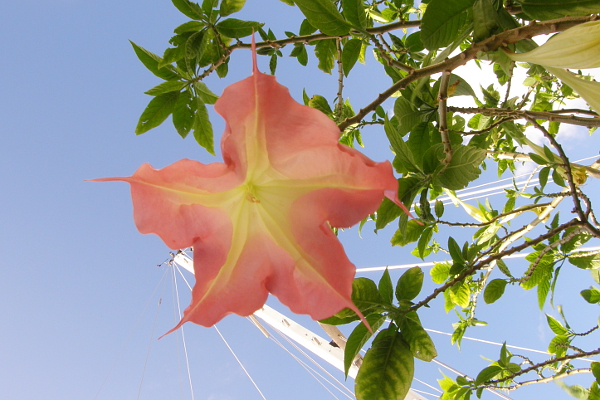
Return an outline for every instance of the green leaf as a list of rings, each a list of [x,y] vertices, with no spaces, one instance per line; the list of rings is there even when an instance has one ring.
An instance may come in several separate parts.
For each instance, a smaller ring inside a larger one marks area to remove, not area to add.
[[[442,201],[440,200],[436,200],[434,208],[435,212],[437,218],[441,218],[443,216],[444,210],[444,205]]]
[[[404,141],[398,131],[390,121],[386,118],[384,122],[384,129],[390,143],[400,165],[410,172],[420,172],[420,169],[416,163],[410,149]]]
[[[600,385],[598,381],[596,381],[591,385],[588,398],[585,400],[600,400]]]
[[[552,354],[556,354],[557,357],[560,357],[566,354],[567,349],[571,342],[571,338],[564,336],[555,336],[551,341],[548,347],[548,352]]]
[[[591,366],[592,372],[597,382],[600,383],[600,362],[592,362]]]
[[[562,336],[567,336],[569,332],[568,329],[563,326],[560,322],[551,316],[547,314],[546,315],[548,325],[553,332],[557,335]]]
[[[403,97],[398,97],[394,105],[394,116],[399,120],[398,135],[403,136],[409,132],[421,121],[423,113],[419,110],[415,108],[412,102],[407,99]]]
[[[365,278],[355,278],[352,287],[353,288],[351,297],[354,303],[365,316],[376,312],[380,310],[381,306],[386,304],[381,295],[376,285],[372,280]]]
[[[178,133],[182,138],[186,137],[192,129],[194,121],[194,112],[191,107],[192,99],[188,91],[186,90],[181,92],[176,105],[173,111],[172,116],[172,122]]]
[[[433,230],[430,226],[424,229],[424,230],[417,244],[417,247],[414,254],[422,259],[424,259],[430,252],[427,251],[429,242],[433,235]]]
[[[198,98],[196,108],[193,128],[194,130],[194,137],[197,143],[208,151],[210,154],[215,155],[214,150],[214,142],[212,125],[209,118],[208,111],[204,103]]]
[[[474,0],[455,0],[451,1],[443,0],[431,0],[423,16],[421,26],[421,40],[427,49],[432,50],[447,46],[458,38],[461,29],[465,24],[467,20],[467,11],[473,6]]]
[[[393,286],[388,269],[386,268],[379,282],[378,287],[380,293],[382,297],[388,304],[392,304],[394,297],[394,290]]]
[[[178,98],[180,94],[179,92],[169,92],[157,96],[152,99],[147,106],[140,117],[134,133],[138,135],[142,134],[160,125],[173,111],[177,103]]]
[[[474,26],[473,39],[475,43],[481,41],[492,35],[498,28],[497,13],[491,0],[475,0],[473,7],[473,20]]]
[[[326,98],[320,95],[315,95],[313,96],[312,96],[308,103],[308,107],[314,108],[320,111],[321,111],[328,116],[332,116],[333,112]]]
[[[499,269],[502,273],[508,277],[512,278],[513,277],[510,271],[507,266],[503,260],[499,259],[498,261],[497,259],[497,265]]]
[[[597,284],[600,284],[600,270],[590,270],[592,277]]]
[[[424,155],[428,149],[432,146],[430,134],[429,130],[430,124],[426,122],[421,122],[414,126],[411,131],[408,139],[407,144],[411,150],[416,163],[420,166],[423,167],[424,162],[423,161]]]
[[[591,14],[600,13],[600,5],[597,0],[521,0],[519,2],[524,13],[532,19],[545,20],[560,18],[567,16],[583,16]]]
[[[204,104],[214,104],[218,100],[219,96],[215,94],[202,82],[197,81],[193,84],[196,93],[200,99]]]
[[[344,372],[346,376],[355,358],[367,341],[371,338],[372,334],[367,328],[366,325],[362,323],[356,326],[356,327],[348,337],[345,350],[344,351]],[[380,314],[373,314],[365,318],[375,333],[386,320],[386,317]]]
[[[404,343],[401,332],[394,332],[394,329],[388,329],[379,333],[375,339],[372,346],[366,354],[355,381],[356,400],[400,400],[406,397],[413,379],[414,369],[414,359],[409,347]]]
[[[445,282],[449,275],[450,266],[446,263],[434,263],[434,265],[430,271],[430,275],[433,282],[437,284],[441,284]]]
[[[220,6],[220,11],[219,13],[222,17],[227,16],[234,13],[239,11],[244,7],[246,0],[222,0],[222,2]]]
[[[458,282],[452,286],[449,291],[449,296],[453,303],[463,308],[469,307],[471,291],[467,282]]]
[[[199,20],[203,19],[203,14],[202,10],[198,4],[187,0],[172,0],[172,2],[177,9],[182,13],[188,17],[195,20]]]
[[[593,304],[600,303],[600,290],[594,287],[589,288],[591,289],[587,289],[580,292],[581,296],[589,303]]]
[[[316,41],[315,53],[319,61],[318,66],[319,69],[327,73],[331,74],[331,70],[333,69],[336,52],[336,44],[335,39],[325,39]]]
[[[308,54],[306,48],[306,46],[302,43],[295,43],[293,49],[290,54],[291,57],[296,57],[298,61],[301,65],[306,66],[308,62]]]
[[[327,35],[334,36],[346,36],[349,32],[351,27],[344,19],[331,0],[297,0],[295,3],[311,24],[313,26],[320,30]]]
[[[490,304],[494,303],[496,301],[501,298],[504,293],[506,285],[507,285],[507,281],[500,279],[494,279],[489,283],[485,289],[484,294],[484,299],[485,303]]]
[[[407,270],[399,279],[396,286],[396,297],[398,301],[405,300],[413,300],[420,292],[422,288],[423,282],[423,278],[424,274],[420,267],[414,267]]]
[[[392,221],[399,217],[403,212],[400,208],[390,200],[385,197],[376,213],[377,218],[375,223],[376,225],[376,231],[383,228]],[[392,244],[395,245],[403,246],[403,244],[394,244],[394,239],[391,240]]]
[[[535,153],[530,153],[528,154],[532,161],[540,165],[544,165],[548,164],[548,161],[544,158]]]
[[[145,92],[147,94],[152,96],[156,96],[161,94],[178,91],[179,92],[186,84],[185,82],[177,80],[178,81],[168,81],[164,82]]]
[[[480,371],[475,380],[475,385],[479,385],[485,382],[487,382],[495,378],[502,370],[502,368],[496,365],[492,365],[485,368],[481,371]]]
[[[359,30],[363,30],[367,28],[367,19],[366,12],[363,0],[342,0],[342,14],[349,23],[355,28]]]
[[[464,263],[465,261],[460,247],[456,241],[453,237],[449,237],[448,240],[448,249],[452,259],[454,263]]]
[[[185,44],[185,57],[190,60],[202,57],[207,46],[207,42],[205,36],[205,31],[198,31],[191,35],[188,39]]]
[[[196,32],[202,29],[206,26],[205,23],[197,21],[189,21],[180,25],[176,28],[174,29],[174,33],[179,34],[177,35],[182,34],[186,32]]]
[[[407,224],[406,228],[404,232],[400,229],[397,230],[391,240],[391,244],[394,246],[399,246],[403,247],[412,242],[416,242],[424,231],[425,227],[414,220],[409,220]],[[400,208],[396,206],[398,209]]]
[[[595,269],[600,268],[600,253],[594,254],[585,253],[574,253],[569,255],[568,259],[571,264],[579,268],[584,269]]]
[[[179,76],[167,68],[159,68],[158,66],[162,59],[162,58],[155,54],[135,44],[134,42],[130,41],[138,58],[144,65],[149,70],[155,75],[165,80],[174,80],[179,78]]]
[[[425,331],[420,322],[413,319],[408,315],[403,320],[400,326],[404,338],[408,344],[414,357],[424,361],[429,362],[434,358],[437,357],[437,352],[434,343],[426,331]]]
[[[219,22],[215,26],[218,32],[230,38],[240,38],[245,37],[250,35],[265,24],[253,21],[244,21],[237,19],[233,18],[229,18]]]
[[[371,314],[381,312],[388,304],[382,297],[375,282],[367,278],[357,278],[353,280],[352,287],[352,293],[351,298],[353,302],[365,317]],[[346,308],[337,313],[332,317],[321,321],[321,323],[335,325],[348,323],[359,319],[357,315],[353,310]]]
[[[359,57],[361,52],[362,45],[362,41],[358,39],[350,39],[343,48],[342,53],[342,64],[344,75],[347,76],[355,64]]]
[[[586,389],[579,385],[568,385],[561,381],[555,380],[556,384],[562,388],[568,395],[574,398],[581,400],[591,400],[589,390]]]
[[[301,24],[299,32],[300,36],[301,36],[309,35],[313,33],[318,29],[313,26],[310,23],[307,19],[304,19]]]
[[[473,147],[474,146],[453,146],[453,155],[451,163],[447,167],[437,178],[443,187],[452,190],[457,190],[462,189],[467,186],[470,182],[478,178],[481,172],[479,168],[486,156],[486,150]]]

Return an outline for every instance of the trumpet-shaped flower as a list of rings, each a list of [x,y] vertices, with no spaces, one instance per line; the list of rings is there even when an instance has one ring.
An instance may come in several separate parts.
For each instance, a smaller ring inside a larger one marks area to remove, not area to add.
[[[507,53],[509,57],[515,61],[522,61],[542,65],[551,73],[568,85],[576,92],[596,111],[600,113],[600,83],[579,78],[564,68],[575,68],[580,69],[600,67],[600,21],[591,21],[571,28],[550,38],[545,44],[531,51],[524,53]]]
[[[591,21],[570,28],[550,38],[547,42],[531,51],[526,53],[514,54],[509,55],[515,61],[522,61],[533,63],[550,67],[583,69],[600,67],[600,21]]]
[[[286,88],[277,83],[275,77],[259,73],[253,52],[253,75],[226,88],[214,108],[227,122],[221,143],[224,163],[205,164],[185,159],[159,170],[145,163],[131,177],[98,179],[98,181],[125,181],[131,185],[135,222],[140,232],[157,234],[171,249],[193,247],[196,282],[192,294],[192,300],[177,328],[187,321],[210,327],[231,312],[246,317],[262,307],[270,292],[295,313],[307,314],[316,320],[329,317],[344,308],[351,308],[363,317],[350,298],[355,270],[331,228],[352,226],[376,210],[386,195],[409,213],[397,199],[397,183],[389,162],[376,163],[357,151],[338,142],[340,132],[335,123],[319,111],[299,104],[293,100]]]

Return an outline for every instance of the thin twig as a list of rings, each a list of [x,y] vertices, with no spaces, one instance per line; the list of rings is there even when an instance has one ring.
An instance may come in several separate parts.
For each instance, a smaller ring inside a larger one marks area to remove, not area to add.
[[[344,74],[342,62],[342,54],[341,39],[337,38],[336,41],[337,56],[338,72],[338,84],[337,101],[335,114],[336,120],[340,120],[342,116],[343,107],[344,103],[343,97],[344,79]]]

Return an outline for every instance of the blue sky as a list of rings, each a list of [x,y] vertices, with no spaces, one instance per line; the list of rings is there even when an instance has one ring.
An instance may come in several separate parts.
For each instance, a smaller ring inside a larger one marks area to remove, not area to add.
[[[0,209],[2,276],[0,280],[0,393],[4,400],[47,399],[81,400],[96,399],[136,399],[144,367],[146,371],[139,399],[190,398],[185,382],[176,334],[155,340],[175,324],[170,280],[151,297],[166,269],[156,267],[169,258],[169,250],[156,236],[140,235],[134,227],[128,186],[120,183],[85,183],[85,179],[131,175],[144,161],[160,168],[185,157],[207,162],[220,161],[208,155],[190,139],[180,140],[169,122],[137,138],[133,132],[139,116],[150,98],[142,93],[160,82],[138,62],[128,40],[159,53],[165,48],[174,27],[187,20],[167,1],[31,0],[30,2],[0,2],[0,50],[4,57],[0,70],[1,172]],[[297,363],[244,319],[229,315],[218,326],[268,399],[332,398]],[[185,330],[196,399],[224,400],[260,398],[214,330],[187,324]],[[509,287],[511,311],[498,304],[482,308],[479,319],[496,321],[494,325],[470,331],[467,335],[544,350],[538,341],[551,335],[534,303],[535,294]],[[389,247],[390,229],[373,236],[368,225],[361,240],[354,229],[341,234],[351,260],[360,267],[416,262],[407,249]],[[277,76],[298,100],[304,87],[309,94],[335,95],[337,80],[316,70],[315,57],[310,54],[310,74],[293,59],[286,59]],[[284,29],[296,31],[301,19],[299,11],[276,0],[250,3],[237,17],[265,22],[282,38]],[[466,342],[459,354],[444,336],[434,336],[442,361],[468,373],[475,373],[487,364],[478,353],[494,359],[500,350]],[[358,65],[353,72],[354,84],[346,90],[356,108],[365,104],[389,83],[387,77],[374,78],[368,73],[382,70],[369,55],[367,66]],[[246,51],[235,51],[228,76],[220,82],[215,76],[205,81],[214,92],[250,74],[250,54]],[[443,315],[438,301],[421,315],[426,327],[450,333],[454,315]],[[391,157],[379,130],[368,130],[365,135],[366,153],[377,161]],[[583,157],[597,155],[597,141],[582,132],[570,150]],[[434,386],[439,367],[417,362],[416,376]],[[575,273],[572,283],[563,283],[578,291],[590,285],[587,273],[571,268]],[[538,388],[513,396],[517,398],[543,398],[544,389]],[[307,318],[293,316],[318,332],[318,326]],[[224,129],[219,116],[213,116],[217,135]],[[519,326],[535,326],[527,336]],[[586,306],[580,301],[566,311]],[[266,60],[260,60],[260,69],[267,71]],[[159,296],[163,299],[154,324]],[[290,313],[275,302],[269,302],[283,312]],[[186,307],[188,299],[184,294],[181,306]],[[379,272],[368,277],[379,280]],[[532,309],[522,308],[528,301]]]

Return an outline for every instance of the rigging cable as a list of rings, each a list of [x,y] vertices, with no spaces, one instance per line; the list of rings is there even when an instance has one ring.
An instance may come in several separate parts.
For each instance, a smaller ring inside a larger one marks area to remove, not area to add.
[[[350,396],[339,388],[334,383],[330,381],[313,368],[307,364],[294,354],[277,339],[277,338],[270,334],[268,339],[270,339],[285,351],[295,360],[320,384],[335,398],[339,400],[337,396],[318,378],[320,378],[339,391],[348,398],[352,399],[356,398],[354,396]],[[277,333],[281,335],[280,331]],[[340,385],[342,383],[338,382]]]
[[[155,315],[153,323],[152,330],[145,360],[139,387],[138,389],[137,400],[140,398],[144,379],[147,366],[153,341],[154,341],[154,335],[156,328],[159,311],[162,303],[162,299],[164,292],[164,284],[163,286],[161,294],[159,298],[158,304]]]
[[[344,385],[323,367],[311,357],[303,350],[296,345],[292,340],[278,330],[276,329],[277,333],[292,346],[305,357],[328,376],[332,379],[342,388],[351,395],[354,396],[354,394]]]
[[[264,395],[257,385],[244,366],[228,343],[223,336],[215,324],[213,327],[217,332],[234,357],[238,363],[252,383],[263,399],[263,400],[267,400],[266,399]]]
[[[249,373],[228,343],[215,324],[213,327],[216,331],[229,350],[236,360],[244,372],[258,392],[264,400],[266,400],[264,395],[258,386]],[[179,267],[175,263],[174,265],[177,269],[177,270],[184,280],[190,291],[192,290],[191,286],[187,280],[183,275]],[[178,304],[179,308],[179,295],[177,292]],[[187,358],[187,352],[186,354],[186,360]]]
[[[131,340],[133,334],[137,328],[150,303],[154,297],[157,291],[165,279],[167,271],[166,269],[162,276],[144,307],[137,319],[125,342],[119,351],[115,360],[111,366],[108,372],[96,394],[92,400],[96,400],[100,394],[107,381],[115,367],[117,363],[120,359],[125,349]]]
[[[191,395],[192,400],[195,399],[192,381],[187,348],[183,326],[181,326],[180,329],[185,359],[188,379]],[[171,263],[172,269],[172,274],[175,291],[176,298],[177,314],[181,320],[181,311],[179,295],[178,287],[175,272],[175,268],[181,273],[175,263]],[[185,282],[189,287],[189,283]]]

